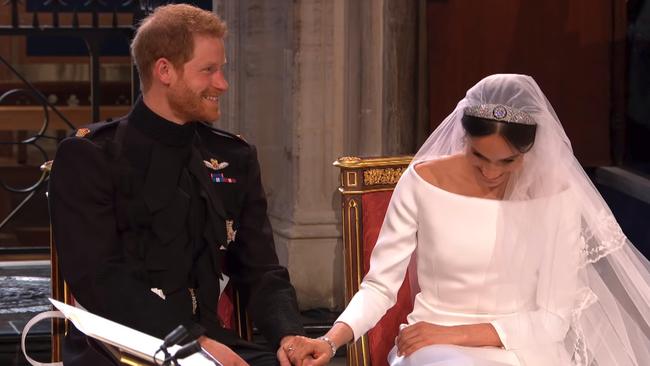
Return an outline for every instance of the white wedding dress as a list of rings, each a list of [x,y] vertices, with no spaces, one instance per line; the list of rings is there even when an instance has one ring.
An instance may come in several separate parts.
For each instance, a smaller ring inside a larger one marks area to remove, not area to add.
[[[403,281],[412,255],[416,256],[418,282],[420,289],[414,299],[414,308],[407,318],[408,325],[423,321],[447,326],[466,324],[489,323],[494,326],[504,347],[466,347],[446,345],[427,346],[408,357],[397,357],[395,347],[389,356],[390,365],[476,365],[485,366],[508,365],[571,365],[562,342],[570,325],[571,310],[578,282],[577,272],[580,246],[580,222],[570,190],[545,198],[523,201],[504,201],[464,196],[443,190],[423,180],[411,165],[404,173],[395,190],[370,262],[370,268],[357,293],[337,321],[347,323],[352,329],[356,340],[374,326],[396,300],[397,291]],[[516,278],[505,278],[496,273],[492,264],[502,262],[497,249],[497,219],[504,209],[530,217],[532,223],[538,210],[552,210],[556,219],[553,227],[529,227],[526,242],[516,243],[523,248],[521,260],[534,258]],[[560,280],[570,290],[552,294],[538,289],[537,283],[553,283]],[[562,241],[562,253],[543,249],[556,246],[541,242],[549,239]],[[544,336],[540,341],[539,331],[542,327]],[[510,280],[514,285],[508,291]]]

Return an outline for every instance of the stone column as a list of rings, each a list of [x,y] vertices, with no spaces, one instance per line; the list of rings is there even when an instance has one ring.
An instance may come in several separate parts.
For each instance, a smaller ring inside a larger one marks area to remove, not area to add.
[[[226,44],[229,63],[226,70],[230,88],[223,100],[223,117],[219,124],[224,128],[241,134],[257,147],[269,205],[268,211],[274,230],[277,250],[282,263],[287,265],[298,294],[301,308],[340,307],[342,300],[341,244],[334,199],[337,185],[336,172],[331,164],[343,151],[341,126],[342,118],[336,113],[335,83],[333,39],[333,1],[242,0],[236,2],[216,1],[216,11],[229,23],[229,34]]]
[[[242,135],[257,146],[269,203],[269,215],[273,224],[277,249],[282,263],[288,266],[302,309],[321,307],[339,309],[343,306],[343,263],[338,186],[338,172],[331,163],[342,155],[375,155],[412,152],[417,101],[416,93],[415,36],[409,34],[417,30],[417,1],[387,0],[359,1],[337,0],[214,0],[216,10],[229,24],[229,37],[226,41],[228,60],[227,73],[230,89],[223,99],[221,127]]]

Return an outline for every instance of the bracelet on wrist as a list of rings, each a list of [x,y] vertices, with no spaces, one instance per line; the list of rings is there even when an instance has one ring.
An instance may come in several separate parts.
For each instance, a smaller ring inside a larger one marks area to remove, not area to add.
[[[316,339],[326,342],[329,346],[331,351],[331,357],[334,357],[336,353],[337,349],[337,347],[336,345],[329,337],[325,336],[321,336]]]

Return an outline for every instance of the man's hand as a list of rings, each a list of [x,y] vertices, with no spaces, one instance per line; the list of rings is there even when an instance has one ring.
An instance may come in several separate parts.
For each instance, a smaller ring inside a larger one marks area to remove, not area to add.
[[[410,326],[401,329],[396,339],[396,344],[399,355],[408,356],[423,347],[436,344],[447,344],[460,345],[462,342],[463,334],[458,327],[448,326],[443,326],[425,322],[419,322]]]
[[[203,348],[215,358],[224,366],[250,366],[246,362],[229,348],[223,344],[211,339],[204,336],[199,337],[199,342]]]
[[[312,343],[314,350],[311,355],[311,358],[307,358],[303,363],[303,366],[319,366],[328,364],[332,357],[332,350],[329,344],[323,340],[315,339],[310,339],[310,343]]]
[[[301,336],[286,336],[281,341],[280,347],[277,352],[278,359],[281,366],[288,366],[292,365],[297,366],[317,366],[324,365],[331,359],[331,350],[329,346],[326,342]]]

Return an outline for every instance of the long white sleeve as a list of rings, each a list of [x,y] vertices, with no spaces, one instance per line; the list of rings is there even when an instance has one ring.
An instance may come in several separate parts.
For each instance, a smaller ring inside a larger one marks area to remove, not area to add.
[[[416,247],[417,217],[417,206],[415,189],[412,174],[416,174],[409,168],[403,175],[397,185],[392,196],[376,245],[372,251],[369,270],[362,282],[359,289],[337,321],[346,323],[352,328],[355,340],[359,338],[375,325],[387,311],[395,304],[398,291],[404,279],[411,256]]]
[[[524,311],[505,317],[497,319],[491,322],[498,334],[506,350],[514,350],[542,346],[563,341],[569,328],[571,320],[571,312],[575,305],[576,297],[580,283],[578,275],[581,243],[580,230],[580,218],[573,211],[570,206],[555,207],[559,212],[555,218],[559,223],[555,232],[548,237],[555,243],[549,243],[541,264],[537,284],[536,299],[537,309],[533,311]]]

